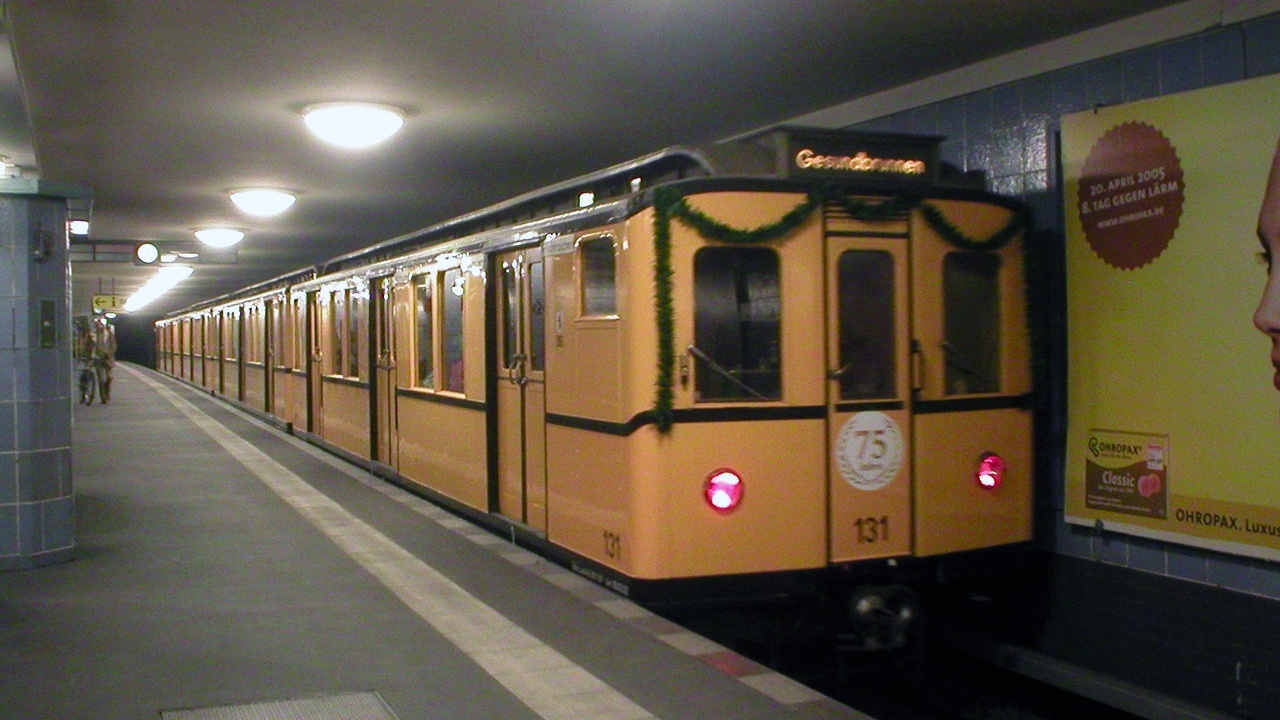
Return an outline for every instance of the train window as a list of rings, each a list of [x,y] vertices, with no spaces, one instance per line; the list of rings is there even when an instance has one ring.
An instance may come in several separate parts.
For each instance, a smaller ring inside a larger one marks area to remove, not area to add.
[[[238,342],[240,334],[240,321],[239,314],[234,311],[229,311],[224,314],[224,321],[223,326],[225,335],[223,341],[224,358],[228,360],[236,360],[238,357]]]
[[[434,293],[434,275],[424,275],[416,278],[414,282],[415,292],[415,323],[416,385],[421,388],[434,389],[433,305]]]
[[[442,340],[442,357],[443,367],[447,369],[443,390],[460,393],[464,391],[463,352],[464,339],[463,332],[463,304],[465,288],[465,277],[461,269],[452,269],[445,272],[443,278],[442,319],[443,323]]]
[[[336,291],[331,294],[330,313],[330,346],[332,350],[332,363],[329,369],[331,374],[340,375],[345,367],[344,360],[344,354],[345,346],[343,340],[343,332],[345,325],[346,310],[345,291]]]
[[[305,348],[306,334],[304,328],[305,311],[304,296],[299,295],[292,298],[292,308],[290,320],[293,344],[293,351],[291,361],[291,368],[300,371],[304,369],[304,361],[308,355]]]
[[[587,240],[579,245],[582,273],[582,316],[611,316],[616,314],[616,264],[614,242],[611,235]]]
[[[530,283],[530,370],[535,371],[543,371],[545,367],[545,325],[544,266],[541,260],[530,262],[528,268]]]
[[[503,262],[501,273],[503,353],[503,368],[513,368],[516,363],[516,357],[519,347],[519,296],[518,265],[514,262]]]
[[[270,328],[271,364],[275,366],[284,366],[286,362],[284,338],[284,306],[282,301],[278,300],[273,302],[268,306],[270,318]]]
[[[777,254],[768,248],[708,247],[698,251],[694,257],[695,319],[696,393],[699,401],[774,400],[781,398],[779,263]]]
[[[948,395],[999,392],[999,294],[997,285],[1000,265],[999,257],[990,253],[953,252],[944,259],[943,278],[944,310],[944,341],[942,345],[945,362],[945,387]]]
[[[841,400],[859,400],[891,398],[896,396],[895,367],[894,268],[891,253],[881,251],[847,251],[840,256],[837,267],[839,344],[838,370],[839,396]]]
[[[348,377],[361,378],[360,365],[361,353],[359,352],[360,344],[360,330],[361,322],[366,316],[367,294],[357,290],[348,290],[348,299],[347,329],[346,338],[348,350],[346,354],[347,362],[347,369],[344,374]]]

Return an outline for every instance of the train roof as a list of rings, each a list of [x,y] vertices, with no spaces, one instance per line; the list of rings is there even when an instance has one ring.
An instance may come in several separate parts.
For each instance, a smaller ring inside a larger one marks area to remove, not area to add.
[[[677,182],[690,191],[712,189],[792,189],[819,184],[838,184],[872,195],[911,190],[934,196],[981,196],[986,200],[1015,205],[1013,199],[997,197],[982,190],[982,174],[953,172],[939,160],[940,137],[793,127],[780,127],[755,135],[704,147],[675,146],[511,198],[507,200],[343,255],[171,313],[169,319],[278,292],[289,286],[306,286],[342,276],[378,274],[396,265],[424,262],[443,251],[474,252],[514,238],[531,237],[553,225],[560,232],[618,221],[652,201],[652,188]],[[453,240],[465,240],[456,248]]]

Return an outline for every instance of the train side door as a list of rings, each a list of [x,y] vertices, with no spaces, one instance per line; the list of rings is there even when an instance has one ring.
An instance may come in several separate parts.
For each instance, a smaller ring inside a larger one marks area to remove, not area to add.
[[[323,364],[322,341],[326,325],[318,289],[307,292],[306,310],[307,380],[307,424],[308,432],[316,436],[323,436],[323,400],[322,395],[324,368]]]
[[[397,465],[396,449],[397,416],[396,403],[397,372],[395,342],[395,315],[394,284],[391,275],[374,279],[371,294],[373,301],[373,320],[372,324],[374,355],[373,387],[375,408],[373,459],[394,469]]]
[[[263,355],[263,410],[268,414],[274,414],[276,375],[275,367],[277,363],[276,350],[280,308],[278,299],[270,298],[264,301],[260,318],[262,333],[261,347]]]
[[[499,277],[497,310],[496,365],[498,513],[542,531],[546,530],[545,323],[545,267],[539,247],[501,253],[496,259]]]
[[[829,460],[829,550],[831,563],[903,555],[912,549],[911,435],[908,258],[906,237],[860,236],[851,233],[827,237],[827,361]]]

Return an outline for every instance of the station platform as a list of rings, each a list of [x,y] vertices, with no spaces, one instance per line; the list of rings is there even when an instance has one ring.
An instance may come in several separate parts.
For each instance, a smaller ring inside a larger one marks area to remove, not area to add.
[[[867,716],[739,656],[436,506],[183,384],[136,365],[118,365],[109,405],[76,406],[73,438],[76,540],[74,561],[0,574],[0,720],[244,720],[286,718],[293,720],[523,720],[775,720],[779,718],[867,720]]]

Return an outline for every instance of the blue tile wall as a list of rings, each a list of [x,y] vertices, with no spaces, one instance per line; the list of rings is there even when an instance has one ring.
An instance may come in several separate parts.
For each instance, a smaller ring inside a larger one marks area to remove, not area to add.
[[[35,260],[28,246],[39,230],[65,227],[66,205],[62,199],[6,194],[0,195],[0,570],[19,569],[70,559],[74,546],[74,508],[72,492],[71,439],[71,369],[69,299],[65,234],[46,261]],[[34,318],[41,301],[55,301],[59,315],[58,348],[41,348],[38,323]]]
[[[857,125],[860,129],[942,135],[941,159],[967,171],[984,170],[990,190],[1021,198],[1033,210],[1037,225],[1060,243],[1062,234],[1061,199],[1054,183],[1057,173],[1054,140],[1059,116],[1103,105],[1124,103],[1280,72],[1280,13],[1243,23],[1215,29],[1192,36],[1057,70],[1023,80],[907,110]],[[1280,599],[1280,564],[1244,558],[1066,525],[1061,519],[1064,502],[1061,486],[1062,458],[1054,458],[1047,463],[1045,486],[1037,488],[1040,518],[1051,517],[1056,526],[1039,534],[1045,544],[1054,552],[1273,598]],[[1061,403],[1061,387],[1047,391]],[[1062,427],[1049,429],[1058,436]]]

